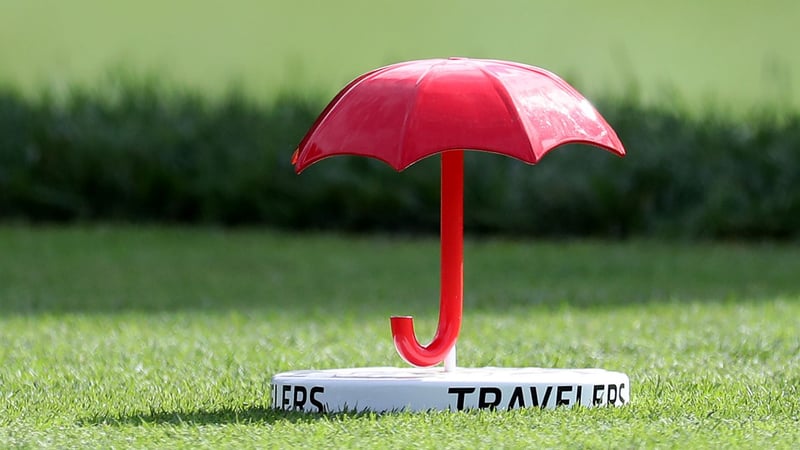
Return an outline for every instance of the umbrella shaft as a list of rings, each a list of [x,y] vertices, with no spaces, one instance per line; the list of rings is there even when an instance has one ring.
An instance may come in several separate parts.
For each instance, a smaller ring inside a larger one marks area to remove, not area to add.
[[[463,150],[442,152],[441,167],[441,287],[439,321],[436,333],[432,341],[427,346],[422,346],[417,339],[414,331],[413,320],[410,316],[395,316],[391,318],[392,333],[395,346],[398,352],[406,361],[415,366],[428,367],[445,361],[445,370],[451,370],[456,367],[455,354],[455,344],[461,328],[463,301]]]
[[[440,312],[439,329],[436,335],[452,337],[454,341],[460,331],[463,305],[463,202],[464,177],[463,150],[442,152],[441,157],[441,216],[440,221],[441,231]]]

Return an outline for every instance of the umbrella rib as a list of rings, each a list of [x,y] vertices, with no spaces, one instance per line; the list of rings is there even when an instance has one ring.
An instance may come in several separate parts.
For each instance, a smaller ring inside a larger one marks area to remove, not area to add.
[[[442,63],[438,62],[428,66],[419,76],[416,81],[414,86],[413,101],[408,103],[404,116],[402,126],[402,133],[399,144],[399,164],[396,165],[402,170],[415,161],[405,162],[405,156],[406,150],[405,145],[408,132],[408,122],[416,106],[419,96],[419,92],[426,76],[437,65]]]
[[[510,97],[502,86],[500,79],[494,74],[486,70],[483,66],[479,65],[475,65],[485,78],[487,78],[491,84],[493,88],[504,104],[509,113],[516,119],[519,127],[521,127],[527,137],[528,149],[531,156],[530,163],[534,163],[538,162],[539,157],[537,156],[532,144],[532,140],[528,130],[512,98]]]
[[[604,130],[609,136],[610,144],[596,139],[584,139],[572,137],[563,137],[553,146],[543,150],[542,155],[553,149],[566,144],[585,144],[595,146],[620,156],[624,156],[626,152],[619,138],[613,129],[596,109],[593,104],[586,99],[580,92],[562,78],[550,71],[542,68],[520,63],[514,62],[494,60],[485,60],[500,63],[539,75],[548,78],[558,86],[561,90],[572,94],[588,102],[602,125]]]

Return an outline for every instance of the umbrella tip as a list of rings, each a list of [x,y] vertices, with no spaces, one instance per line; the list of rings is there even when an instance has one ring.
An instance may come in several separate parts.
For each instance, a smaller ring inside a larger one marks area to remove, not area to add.
[[[291,164],[296,165],[299,155],[299,148],[296,148],[293,153],[291,159]]]

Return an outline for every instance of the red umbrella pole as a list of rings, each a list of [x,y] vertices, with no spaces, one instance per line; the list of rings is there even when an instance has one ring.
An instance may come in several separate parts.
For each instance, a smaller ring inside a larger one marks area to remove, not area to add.
[[[441,228],[440,313],[437,331],[432,341],[423,347],[416,338],[412,316],[395,316],[391,318],[391,326],[395,346],[400,356],[410,364],[421,367],[433,366],[443,361],[454,348],[461,327],[463,306],[463,184],[464,179],[463,168],[463,150],[443,152],[441,156],[441,215],[440,224]],[[454,353],[450,362],[455,366]]]

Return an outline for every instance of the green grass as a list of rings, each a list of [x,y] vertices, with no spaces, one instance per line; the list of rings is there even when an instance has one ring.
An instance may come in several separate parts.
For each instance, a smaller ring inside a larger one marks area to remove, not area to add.
[[[796,24],[800,14],[800,4],[792,0],[728,0],[648,2],[629,0],[602,2],[587,0],[556,2],[543,0],[445,1],[365,2],[361,0],[234,1],[223,5],[210,0],[130,1],[75,0],[68,2],[49,2],[38,0],[5,0],[0,7],[0,79],[36,91],[43,83],[58,88],[73,80],[92,85],[100,74],[113,65],[172,76],[180,83],[219,92],[231,81],[240,81],[250,92],[268,95],[288,86],[299,90],[322,89],[328,97],[350,79],[371,68],[399,60],[451,56],[469,56],[519,60],[575,77],[594,97],[610,89],[629,89],[631,79],[639,81],[643,95],[675,101],[674,93],[663,88],[670,85],[695,104],[710,97],[733,104],[775,102],[800,106],[800,59],[796,50]]]
[[[401,448],[405,447],[496,448],[586,447],[795,448],[800,444],[800,283],[800,248],[796,245],[633,242],[468,240],[466,250],[466,312],[459,348],[460,363],[472,366],[600,367],[629,373],[633,388],[632,403],[621,408],[542,411],[313,415],[270,411],[270,375],[283,370],[401,364],[390,343],[388,315],[415,314],[422,340],[434,331],[437,300],[437,240],[429,238],[298,235],[251,230],[177,229],[121,227],[36,228],[0,226],[0,447],[134,447]]]

